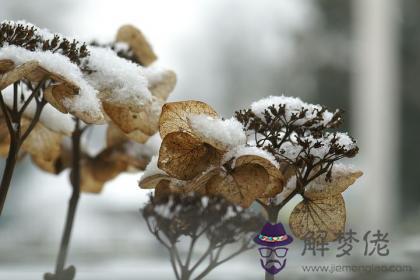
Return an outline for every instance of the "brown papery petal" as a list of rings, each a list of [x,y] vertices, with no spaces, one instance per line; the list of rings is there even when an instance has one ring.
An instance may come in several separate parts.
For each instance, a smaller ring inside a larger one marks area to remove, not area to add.
[[[38,122],[27,138],[22,145],[22,149],[34,156],[38,157],[44,161],[51,162],[57,160],[60,156],[61,148],[60,148],[63,135],[59,133],[53,131],[45,127],[45,126]],[[21,131],[25,132],[30,123],[29,119],[24,118],[26,119],[22,119],[22,124]]]
[[[325,177],[321,176],[315,179],[319,183],[324,184],[322,189],[310,188],[310,183],[305,191],[304,196],[310,199],[314,200],[327,198],[333,196],[340,194],[346,190],[350,186],[360,177],[364,174],[360,171],[350,171],[348,172],[338,172],[334,174],[337,176],[333,176],[331,182],[325,181]]]
[[[169,175],[181,180],[190,180],[203,172],[209,168],[209,166],[218,164],[220,161],[220,154],[215,149],[208,145],[201,142],[190,134],[181,132],[174,132],[167,135],[163,140],[159,152],[158,167]]]
[[[125,134],[129,139],[141,144],[145,144],[150,137],[150,136],[138,130]]]
[[[2,90],[11,84],[18,81],[22,79],[29,73],[33,71],[39,66],[39,62],[35,61],[31,61],[24,63],[11,70],[10,71],[5,73],[0,76],[0,90]]]
[[[152,189],[156,187],[161,181],[170,181],[170,177],[166,175],[162,174],[157,174],[150,176],[146,177],[142,177],[139,183],[140,188],[145,189]]]
[[[1,60],[0,61],[0,74],[2,74],[9,71],[13,69],[15,65],[13,61],[8,59],[3,59]]]
[[[8,128],[2,111],[0,109],[0,156],[5,157],[8,155],[9,148],[10,142],[10,136]]]
[[[66,107],[62,104],[61,100],[57,100],[54,95],[53,92],[53,88],[56,86],[50,86],[44,90],[43,96],[46,101],[59,111],[63,113],[68,113],[68,111]]]
[[[123,172],[127,170],[128,166],[127,162],[119,159],[119,151],[117,151],[112,147],[111,147],[104,150],[92,159],[89,160],[90,169],[94,179],[102,182],[106,182],[113,179]]]
[[[186,132],[193,133],[189,125],[188,117],[192,115],[201,115],[199,114],[215,117],[219,116],[216,111],[204,102],[196,101],[183,101],[181,102],[177,102],[167,103],[162,107],[162,111],[159,122],[159,131],[162,139],[168,134],[174,132]]]
[[[184,187],[184,192],[188,193],[191,192],[195,192],[200,193],[204,195],[206,192],[206,188],[207,184],[213,177],[219,175],[221,171],[222,172],[223,172],[221,168],[217,167],[213,168],[212,168],[197,176],[192,180],[187,182]]]
[[[268,180],[268,174],[262,166],[254,164],[246,164],[234,169],[230,174],[226,173],[222,173],[212,178],[207,185],[207,191],[209,195],[220,195],[228,200],[245,208],[247,208],[253,203],[256,198],[260,197],[265,190]]]
[[[155,187],[154,198],[155,199],[159,201],[160,199],[164,199],[165,198],[173,193],[170,187],[170,181],[168,180],[162,180],[158,182]]]
[[[117,105],[110,102],[104,101],[103,106],[105,112],[118,127],[125,133],[130,133],[134,131],[138,130],[145,134],[150,136],[156,133],[158,129],[159,118],[163,101],[157,100],[156,97],[152,104],[145,106],[140,107],[136,109],[136,111],[131,110],[125,106]]]
[[[9,150],[10,142],[10,138],[8,133],[5,137],[1,137],[0,140],[0,156],[3,157],[7,157]]]
[[[345,203],[343,198],[341,194],[320,200],[315,200],[305,199],[298,204],[297,205],[292,212],[289,219],[290,227],[294,234],[296,236],[300,239],[314,238],[314,239],[319,240],[321,235],[321,241],[328,242],[336,240],[340,233],[344,231],[346,216]]]
[[[53,174],[58,174],[65,169],[65,166],[63,166],[59,158],[55,160],[46,160],[42,157],[38,155],[32,155],[31,158],[32,162],[39,168],[44,171]]]
[[[157,58],[150,45],[140,30],[135,27],[131,25],[123,25],[118,31],[116,39],[117,42],[124,42],[128,44],[133,51],[134,54],[140,65],[147,66],[154,62]]]
[[[80,189],[82,192],[91,193],[100,193],[102,190],[104,186],[105,182],[97,180],[93,175],[92,169],[93,165],[90,161],[84,161],[81,163],[80,174]]]
[[[149,84],[149,90],[151,91],[152,95],[162,100],[166,100],[171,92],[172,92],[176,84],[177,80],[177,78],[175,72],[168,70],[163,73],[163,77],[162,78],[159,82],[151,84]]]
[[[285,180],[282,172],[272,163],[269,160],[259,156],[253,155],[244,155],[237,158],[235,162],[235,167],[240,166],[246,164],[257,164],[263,167],[267,172],[269,176],[269,181],[264,192],[261,196],[261,198],[267,198],[275,196],[282,191],[285,183]]]
[[[113,123],[109,123],[108,126],[106,134],[106,139],[107,147],[119,145],[119,144],[132,140],[138,143],[144,144],[151,137],[139,131],[134,131],[130,133],[126,134],[120,129],[115,125]]]

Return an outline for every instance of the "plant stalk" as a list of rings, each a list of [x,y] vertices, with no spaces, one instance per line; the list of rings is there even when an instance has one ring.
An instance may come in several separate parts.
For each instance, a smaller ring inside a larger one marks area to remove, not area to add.
[[[72,160],[72,168],[71,177],[72,193],[71,197],[69,201],[69,205],[63,234],[57,260],[55,271],[56,276],[63,274],[67,257],[74,220],[80,195],[80,142],[82,131],[80,128],[80,123],[78,119],[76,119],[75,129],[72,135],[72,151],[73,155]]]
[[[20,81],[14,83],[13,88],[13,107],[9,109],[4,101],[2,94],[0,90],[0,107],[4,117],[4,121],[6,122],[9,132],[10,141],[8,154],[0,186],[0,216],[1,216],[11,182],[20,148],[22,144],[34,128],[38,122],[43,108],[46,103],[45,99],[38,100],[41,90],[43,90],[45,85],[45,80],[42,80],[32,91],[31,95],[25,102],[20,110],[17,105],[18,101],[18,93]],[[21,127],[22,116],[26,108],[35,97],[36,103],[36,111],[27,129],[22,134]]]

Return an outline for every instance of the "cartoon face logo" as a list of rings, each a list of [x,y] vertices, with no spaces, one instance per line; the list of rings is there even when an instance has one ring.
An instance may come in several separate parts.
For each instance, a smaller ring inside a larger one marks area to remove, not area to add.
[[[289,249],[285,246],[290,244],[293,240],[293,237],[287,234],[286,233],[283,225],[280,223],[274,225],[270,223],[266,223],[263,228],[260,234],[255,237],[254,242],[261,246],[258,249],[261,257],[260,260],[261,266],[269,273],[273,275],[279,273],[285,267],[286,263],[286,256]]]

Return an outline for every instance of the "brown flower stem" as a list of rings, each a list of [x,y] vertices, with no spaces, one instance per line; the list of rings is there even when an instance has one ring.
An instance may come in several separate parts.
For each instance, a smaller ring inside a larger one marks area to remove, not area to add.
[[[55,271],[55,275],[58,277],[63,274],[68,252],[69,245],[75,216],[80,195],[80,153],[81,155],[80,146],[80,141],[83,131],[80,127],[80,123],[79,119],[76,119],[75,129],[72,135],[72,151],[73,155],[72,160],[72,171],[71,176],[72,194],[70,199],[64,230],[62,237],[61,244],[58,255],[56,265]]]
[[[20,82],[16,82],[13,86],[14,94],[13,106],[12,109],[8,108],[4,101],[2,94],[0,93],[0,107],[3,113],[9,131],[10,141],[8,154],[0,186],[0,217],[4,206],[11,182],[20,148],[22,144],[38,122],[43,108],[46,103],[44,99],[38,99],[39,92],[45,87],[45,80],[39,83],[21,109],[19,111],[17,104],[19,86]],[[34,97],[36,101],[36,111],[27,129],[22,134],[21,127],[21,122],[24,111],[29,103]]]
[[[276,224],[278,221],[278,216],[280,211],[293,197],[299,193],[300,188],[296,187],[281,203],[277,204],[271,204],[267,205],[262,202],[259,200],[256,201],[264,208],[267,213],[267,217],[268,221],[272,224]],[[267,272],[265,272],[265,280],[274,280],[275,276]],[[276,256],[272,256],[273,260]]]

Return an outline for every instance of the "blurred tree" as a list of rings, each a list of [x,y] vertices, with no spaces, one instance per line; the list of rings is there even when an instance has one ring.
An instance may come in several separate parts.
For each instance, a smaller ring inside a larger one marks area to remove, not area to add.
[[[401,196],[403,203],[401,203],[403,213],[418,213],[419,209],[420,193],[420,186],[418,176],[420,150],[419,146],[420,140],[420,133],[418,127],[418,123],[420,107],[420,81],[419,77],[420,69],[420,38],[418,35],[420,32],[420,1],[416,0],[401,1],[402,5],[401,47],[401,67],[400,71],[401,75],[401,89],[402,98],[401,102],[402,110],[402,115],[401,160],[400,170],[401,178]]]
[[[221,111],[226,112],[246,106],[254,100],[264,96],[284,94],[301,97],[313,103],[321,103],[330,108],[340,108],[350,113],[351,21],[351,2],[346,0],[332,1],[320,0],[308,2],[297,1],[294,5],[275,3],[265,0],[266,4],[271,6],[270,10],[264,9],[251,5],[247,6],[239,5],[234,1],[227,3],[214,12],[216,18],[236,17],[232,21],[216,21],[212,18],[210,30],[215,30],[210,35],[217,69],[223,73],[222,85],[217,87],[224,92]],[[350,129],[345,125],[344,129]],[[350,118],[347,113],[346,118]]]

